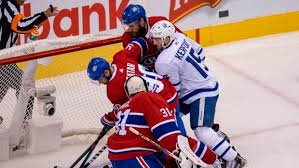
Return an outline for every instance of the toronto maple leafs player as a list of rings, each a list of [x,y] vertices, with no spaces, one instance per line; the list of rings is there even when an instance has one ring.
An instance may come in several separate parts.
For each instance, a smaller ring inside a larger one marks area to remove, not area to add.
[[[199,139],[212,149],[215,153],[226,161],[226,167],[233,168],[240,168],[245,166],[246,160],[240,156],[227,140],[220,136],[211,128],[214,122],[216,104],[219,96],[219,85],[215,77],[204,64],[205,56],[201,46],[183,34],[175,31],[174,25],[168,21],[159,21],[150,28],[151,35],[153,39],[153,42],[161,52],[158,57],[155,63],[155,69],[157,73],[163,76],[167,76],[176,89],[179,93],[179,97],[181,108],[181,112],[185,114],[190,113],[190,121],[191,127],[194,131],[195,135]]]

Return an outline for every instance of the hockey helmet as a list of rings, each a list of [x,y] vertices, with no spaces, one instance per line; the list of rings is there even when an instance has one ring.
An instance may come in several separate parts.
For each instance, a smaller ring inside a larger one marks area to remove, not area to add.
[[[141,5],[135,4],[131,4],[127,6],[122,15],[122,22],[127,25],[133,22],[138,21],[139,21],[142,16],[145,20],[146,18],[146,14],[145,10]]]
[[[136,75],[134,75],[130,77],[126,80],[125,84],[124,88],[125,86],[125,91],[127,96],[130,97],[140,92],[147,92],[148,90],[147,84],[145,80],[145,79],[140,76]]]
[[[110,68],[110,64],[104,59],[99,57],[95,57],[91,59],[88,65],[87,72],[88,75],[91,80],[97,80],[102,76],[104,76],[104,72],[105,70]]]
[[[170,22],[166,20],[161,20],[163,21],[159,21],[153,25],[150,31],[153,38],[160,38],[162,41],[162,46],[163,48],[167,47],[170,43],[167,45],[165,45],[165,41],[166,37],[170,37],[170,42],[174,40],[175,36],[175,34],[176,30],[174,25]]]

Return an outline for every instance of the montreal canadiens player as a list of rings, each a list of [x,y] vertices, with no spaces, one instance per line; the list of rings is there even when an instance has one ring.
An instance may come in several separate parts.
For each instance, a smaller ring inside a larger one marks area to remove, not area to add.
[[[190,118],[191,128],[194,130],[195,136],[212,149],[215,153],[226,161],[226,166],[232,168],[241,168],[246,164],[246,160],[239,155],[227,140],[217,134],[211,127],[213,125],[214,121],[215,110],[219,92],[218,90],[219,86],[215,77],[204,64],[205,56],[201,46],[183,34],[176,32],[173,24],[167,21],[160,21],[153,25],[150,31],[153,39],[153,42],[161,52],[158,57],[155,63],[155,69],[157,73],[163,76],[167,76],[179,93],[179,99],[181,107],[181,111],[186,114],[190,112]]]
[[[181,135],[174,118],[174,113],[170,111],[167,103],[164,98],[157,94],[148,92],[146,81],[140,76],[135,75],[128,78],[124,86],[129,100],[125,103],[116,111],[117,121],[115,124],[116,132],[108,138],[107,146],[108,146],[109,155],[108,156],[112,163],[113,168],[162,168],[167,167],[172,168],[177,166],[169,156],[164,157],[164,159],[161,159],[162,152],[157,148],[140,137],[136,135],[129,130],[129,127],[134,128],[147,137],[159,144],[164,148],[178,156],[182,161],[177,163],[179,167],[186,168],[190,168],[194,165],[190,158],[190,154],[184,150],[179,146],[187,146],[191,148],[191,155],[201,158],[203,162],[210,165],[214,164],[213,167],[219,167],[220,166],[215,154],[208,148],[204,144],[190,138],[188,139]],[[185,143],[181,144],[180,138],[185,138]]]
[[[158,51],[157,49],[152,43],[149,30],[156,22],[163,20],[169,20],[165,17],[161,16],[157,16],[147,17],[146,14],[145,10],[141,5],[135,4],[131,4],[127,6],[122,15],[122,22],[124,26],[125,24],[126,30],[122,37],[123,47],[125,47],[130,43],[133,38],[140,37],[145,38],[147,42],[148,46],[148,50],[144,55],[144,56],[140,58],[139,62],[144,66],[150,69],[154,68],[154,64],[157,54],[158,56]],[[181,32],[183,31],[179,30],[176,26],[176,31]]]
[[[110,66],[108,62],[105,59],[97,57],[91,60],[88,66],[87,72],[90,79],[96,82],[108,85],[107,86],[107,96],[116,109],[128,100],[123,87],[126,80],[129,77],[136,74],[144,76],[147,82],[149,90],[156,93],[160,94],[168,103],[170,107],[170,110],[175,111],[178,104],[178,98],[176,90],[168,80],[157,74],[149,71],[144,67],[138,64],[137,60],[141,57],[143,53],[146,49],[146,45],[144,39],[140,38],[135,38],[128,45],[126,48],[116,53],[113,57],[112,65]],[[101,122],[105,125],[113,125],[116,120],[116,116],[113,110],[101,118]],[[183,124],[182,127],[179,127],[183,135],[187,135],[186,134]],[[177,116],[176,120],[181,119],[180,116]]]
[[[131,4],[127,6],[122,15],[122,21],[123,25],[128,28],[126,28],[126,32],[123,34],[122,39],[123,47],[125,47],[130,43],[132,39],[137,37],[141,37],[145,39],[148,47],[148,50],[144,53],[142,57],[139,58],[138,62],[150,70],[153,70],[155,61],[159,53],[155,45],[154,46],[150,37],[150,28],[157,22],[163,20],[169,20],[165,17],[161,16],[154,16],[148,17],[147,18],[145,9],[140,5],[136,4]],[[183,134],[187,134],[186,133],[183,122],[181,118],[182,117],[177,117],[177,123],[179,127]],[[178,105],[176,112],[177,112],[176,116],[179,116],[179,107]],[[182,33],[182,31],[176,27],[175,26],[176,31]]]

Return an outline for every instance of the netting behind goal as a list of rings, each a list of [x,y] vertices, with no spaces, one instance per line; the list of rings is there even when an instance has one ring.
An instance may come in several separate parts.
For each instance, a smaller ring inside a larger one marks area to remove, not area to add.
[[[53,94],[56,98],[56,111],[55,115],[63,118],[63,136],[79,133],[90,133],[98,131],[92,131],[100,128],[99,117],[110,110],[112,110],[112,106],[108,100],[106,94],[106,90],[105,86],[100,86],[92,84],[87,76],[86,69],[88,62],[93,56],[102,56],[110,61],[113,54],[123,47],[118,43],[120,38],[113,38],[110,36],[103,36],[87,35],[89,36],[73,37],[51,40],[41,40],[13,48],[0,51],[0,116],[4,117],[1,127],[9,128],[14,111],[22,78],[22,74],[25,67],[25,61],[29,61],[43,57],[53,56],[51,63],[47,66],[39,65],[35,75],[35,87],[39,88],[51,85],[56,86],[56,92]],[[37,106],[37,101],[29,99],[29,102],[26,106],[26,118],[31,118],[31,109],[32,111],[32,117],[40,117]]]

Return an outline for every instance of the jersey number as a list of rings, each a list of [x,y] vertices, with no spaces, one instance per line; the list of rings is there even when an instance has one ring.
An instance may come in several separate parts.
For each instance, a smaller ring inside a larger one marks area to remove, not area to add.
[[[173,112],[171,111],[167,108],[161,108],[160,111],[163,115],[163,117],[168,117],[173,115]]]
[[[130,109],[128,109],[123,112],[119,111],[121,112],[118,112],[117,116],[118,120],[116,124],[116,133],[120,135],[124,135],[123,136],[127,134],[127,130],[125,128],[126,122],[128,118],[129,112],[130,114]]]
[[[201,64],[204,65],[200,62],[202,62],[200,58],[199,58],[194,55],[194,51],[192,47],[191,49],[188,56],[187,55],[186,61],[192,65],[201,75],[202,76],[205,78],[209,77],[208,76],[207,72],[205,71],[208,71],[207,67],[204,66],[204,70],[201,66]]]

